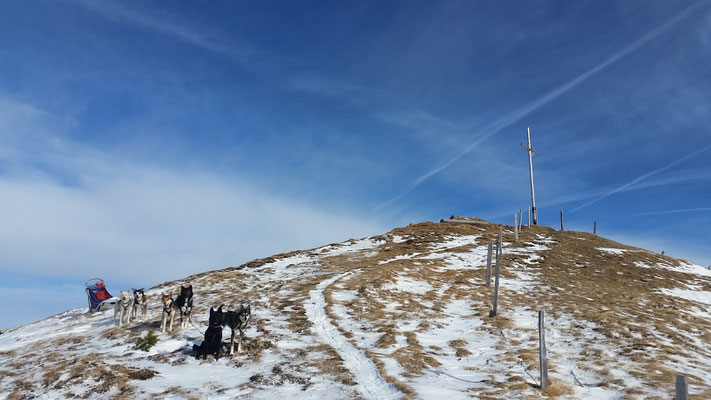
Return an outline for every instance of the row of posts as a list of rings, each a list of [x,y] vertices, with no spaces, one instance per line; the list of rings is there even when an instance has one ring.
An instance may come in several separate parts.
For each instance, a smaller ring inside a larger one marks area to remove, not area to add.
[[[539,359],[540,381],[540,388],[543,389],[549,385],[548,374],[547,367],[548,369],[545,339],[545,333],[544,324],[545,314],[544,310],[539,310],[538,317]],[[503,228],[500,224],[499,228],[498,239],[496,242],[495,263],[495,274],[493,304],[489,317],[496,317],[498,309],[498,298],[500,267],[502,251]],[[677,375],[675,384],[676,396],[676,400],[688,400],[688,385],[687,378],[682,375]],[[490,287],[492,271],[492,254],[494,250],[494,245],[493,241],[489,241],[488,246],[486,271],[485,280],[486,286]],[[521,227],[521,214],[514,214],[514,239],[518,242],[518,232]],[[561,212],[561,231],[563,229],[562,210]],[[595,220],[593,233],[596,233],[596,222]]]
[[[519,237],[519,233],[522,227],[522,210],[520,210],[518,214],[514,213],[514,242],[518,242]],[[560,230],[564,232],[564,225],[563,210],[560,210]],[[594,221],[593,230],[593,234],[596,235],[596,231],[597,223],[598,222]],[[529,226],[530,224],[530,206],[528,209]]]
[[[564,231],[564,225],[563,210],[560,210],[560,230],[563,231]],[[597,223],[598,222],[594,221],[593,230],[593,234],[596,235],[596,231]]]
[[[544,320],[544,310],[539,310],[539,320],[538,324],[539,330],[539,353],[540,375],[540,387],[544,388],[548,386],[547,360],[545,343]],[[498,239],[496,243],[495,262],[495,275],[494,288],[493,307],[488,317],[496,317],[498,309],[498,297],[500,270],[500,266],[502,251],[502,239],[503,235],[502,226],[499,226],[499,230]],[[489,287],[491,282],[492,252],[494,246],[492,240],[488,244],[486,276],[486,286]],[[520,229],[520,225],[515,224],[514,227],[515,240],[518,241],[518,229]],[[514,214],[515,221],[518,215]]]
[[[515,242],[518,242],[518,235],[521,230],[522,226],[522,210],[520,210],[518,214],[514,213],[514,238]],[[563,210],[560,210],[560,230],[564,232],[564,217]],[[593,234],[596,235],[597,222],[594,220],[593,230]],[[530,225],[530,206],[528,209],[528,225]]]

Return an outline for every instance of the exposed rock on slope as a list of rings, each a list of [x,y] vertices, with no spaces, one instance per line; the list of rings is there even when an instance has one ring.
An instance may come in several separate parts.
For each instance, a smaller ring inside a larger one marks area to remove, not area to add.
[[[366,238],[252,261],[241,266],[199,274],[150,289],[149,321],[114,327],[109,313],[86,314],[77,309],[3,333],[0,337],[0,392],[12,398],[196,397],[209,398],[303,396],[302,390],[318,398],[537,398],[542,395],[563,398],[671,398],[676,374],[688,376],[691,394],[711,399],[711,324],[711,272],[701,267],[581,232],[561,232],[545,227],[524,227],[518,243],[513,243],[513,233],[505,226],[498,316],[489,319],[493,288],[484,286],[487,242],[496,238],[499,227],[422,223],[392,230],[384,242],[380,237]],[[191,354],[192,344],[201,341],[210,306],[237,304],[249,299],[254,315],[247,333],[246,353],[218,360],[196,361]],[[159,343],[147,352],[134,349],[135,340],[160,324],[159,293],[189,283],[195,287],[194,327],[159,335]],[[551,385],[543,391],[537,388],[538,368],[537,310],[547,311],[546,331]]]

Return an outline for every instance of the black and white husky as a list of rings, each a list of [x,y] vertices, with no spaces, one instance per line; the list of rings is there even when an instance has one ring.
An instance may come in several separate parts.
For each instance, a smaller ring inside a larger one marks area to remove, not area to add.
[[[239,331],[238,354],[243,352],[242,344],[244,336],[244,332],[251,318],[251,305],[244,306],[242,303],[236,311],[227,311],[224,316],[223,322],[223,326],[228,326],[231,328],[230,351],[231,356],[234,352],[234,344],[236,332]]]
[[[130,322],[130,315],[132,304],[132,300],[129,291],[125,291],[121,290],[120,293],[119,301],[116,302],[114,306],[114,322],[119,326],[123,325],[124,315],[126,318],[126,323]],[[117,323],[116,320],[117,314],[119,318]]]
[[[186,328],[190,319],[193,306],[193,289],[192,285],[185,287],[181,285],[180,294],[176,297],[175,302],[180,311],[181,328]]]
[[[220,359],[219,358],[225,314],[222,311],[222,305],[216,310],[210,307],[209,327],[205,330],[204,341],[199,345],[193,345],[193,349],[196,353],[195,356],[197,360],[202,356],[205,360],[209,354],[213,354],[216,361]]]
[[[138,289],[132,288],[133,294],[132,315],[135,320],[139,319],[138,318],[138,313],[139,307],[142,312],[141,323],[145,320],[147,309],[147,297],[144,288]],[[129,320],[131,320],[131,316],[129,316]]]
[[[163,309],[161,321],[161,330],[164,334],[166,330],[166,325],[168,325],[168,330],[172,332],[173,323],[175,319],[175,315],[181,311],[173,299],[171,294],[161,293],[161,301],[163,305]]]

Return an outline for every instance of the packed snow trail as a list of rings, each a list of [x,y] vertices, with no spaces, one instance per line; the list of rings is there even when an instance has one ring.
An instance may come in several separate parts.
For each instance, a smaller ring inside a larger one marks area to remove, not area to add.
[[[353,375],[359,392],[366,399],[400,399],[403,395],[391,384],[386,382],[379,373],[376,364],[366,356],[364,352],[351,344],[330,321],[325,311],[326,302],[323,290],[349,273],[347,272],[333,277],[318,284],[316,289],[310,291],[310,300],[304,303],[307,317],[313,323],[313,330],[319,338],[334,349],[343,360],[344,365]]]

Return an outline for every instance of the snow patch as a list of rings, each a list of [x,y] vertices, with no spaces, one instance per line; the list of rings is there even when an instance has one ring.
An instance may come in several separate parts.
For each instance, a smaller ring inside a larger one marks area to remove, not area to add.
[[[627,249],[613,248],[608,248],[600,247],[602,248],[597,248],[598,250],[608,254],[621,255],[626,252],[630,251],[632,251]]]
[[[431,290],[433,290],[433,286],[429,283],[425,281],[416,280],[412,278],[408,277],[398,276],[397,280],[393,283],[389,283],[381,286],[382,289],[387,290],[395,290],[418,294],[422,294],[426,293]]]
[[[707,305],[711,305],[711,292],[705,291],[682,289],[677,288],[671,289],[661,288],[663,289],[657,289],[656,291],[665,295],[679,297],[690,301],[703,303]]]
[[[432,251],[438,251],[456,248],[459,247],[471,245],[476,245],[477,240],[481,235],[463,235],[461,236],[451,236],[447,237],[445,241],[441,243],[436,243],[431,246]]]
[[[366,356],[364,352],[351,344],[330,321],[325,311],[326,302],[323,290],[349,273],[344,273],[323,281],[317,285],[316,289],[309,291],[310,299],[304,302],[304,307],[308,318],[312,323],[317,336],[334,349],[342,359],[344,365],[354,376],[358,391],[365,399],[398,399],[403,396],[393,385],[386,382],[379,373],[376,364]]]

